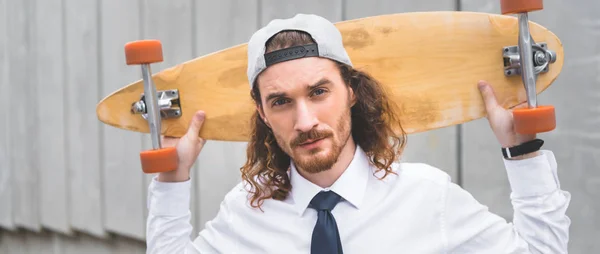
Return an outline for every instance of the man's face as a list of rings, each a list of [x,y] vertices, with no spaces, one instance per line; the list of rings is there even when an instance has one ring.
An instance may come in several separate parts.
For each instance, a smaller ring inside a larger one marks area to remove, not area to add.
[[[352,91],[343,81],[335,63],[331,60],[315,57],[308,57],[279,63],[268,68],[257,78],[261,95],[262,107],[261,117],[272,130],[279,146],[291,157],[299,168],[309,173],[321,172],[332,167],[349,138],[351,130],[350,109],[354,96]]]

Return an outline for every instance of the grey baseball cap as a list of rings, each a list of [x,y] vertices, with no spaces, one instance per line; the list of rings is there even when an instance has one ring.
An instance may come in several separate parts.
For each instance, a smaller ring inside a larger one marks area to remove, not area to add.
[[[279,62],[291,60],[306,57],[323,57],[353,66],[343,45],[341,33],[333,23],[322,17],[310,14],[298,14],[293,17],[288,19],[274,19],[265,26],[253,34],[248,43],[248,61],[247,74],[250,87],[251,89],[258,75],[268,67]],[[277,33],[287,30],[296,30],[305,32],[311,35],[316,44],[292,47],[271,52],[265,55],[266,46],[266,42]]]

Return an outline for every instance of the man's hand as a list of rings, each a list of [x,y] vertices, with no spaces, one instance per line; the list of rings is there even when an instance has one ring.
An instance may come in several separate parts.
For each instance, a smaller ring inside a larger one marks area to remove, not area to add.
[[[536,134],[519,134],[514,131],[514,123],[512,111],[507,110],[498,104],[494,90],[486,81],[479,81],[478,86],[484,101],[487,114],[487,118],[491,128],[500,144],[503,148],[515,146],[534,139],[536,138]],[[530,158],[538,154],[537,152],[529,154],[515,157],[514,159]],[[520,105],[516,108],[527,107],[526,103]]]
[[[187,132],[182,138],[162,137],[162,143],[163,147],[171,147],[175,146],[177,150],[179,165],[178,169],[173,171],[160,173],[158,177],[158,181],[165,182],[176,182],[187,181],[189,178],[191,168],[195,162],[206,141],[198,136],[205,118],[205,115],[203,111],[197,111],[191,122]]]

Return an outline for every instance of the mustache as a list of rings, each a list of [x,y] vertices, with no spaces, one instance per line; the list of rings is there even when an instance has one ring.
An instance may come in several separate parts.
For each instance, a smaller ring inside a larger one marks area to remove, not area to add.
[[[333,136],[333,132],[328,130],[321,131],[316,129],[309,130],[311,131],[300,133],[291,143],[291,147],[295,147],[308,140],[315,139],[319,139],[331,137]]]

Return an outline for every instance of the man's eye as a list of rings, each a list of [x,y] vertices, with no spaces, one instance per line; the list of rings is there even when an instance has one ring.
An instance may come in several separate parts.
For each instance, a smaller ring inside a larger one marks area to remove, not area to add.
[[[316,89],[314,92],[314,95],[318,95],[322,94],[326,92],[325,89],[318,88],[320,89]]]
[[[273,106],[277,106],[282,105],[286,103],[286,100],[284,99],[277,99],[279,100],[275,100],[273,103]]]

